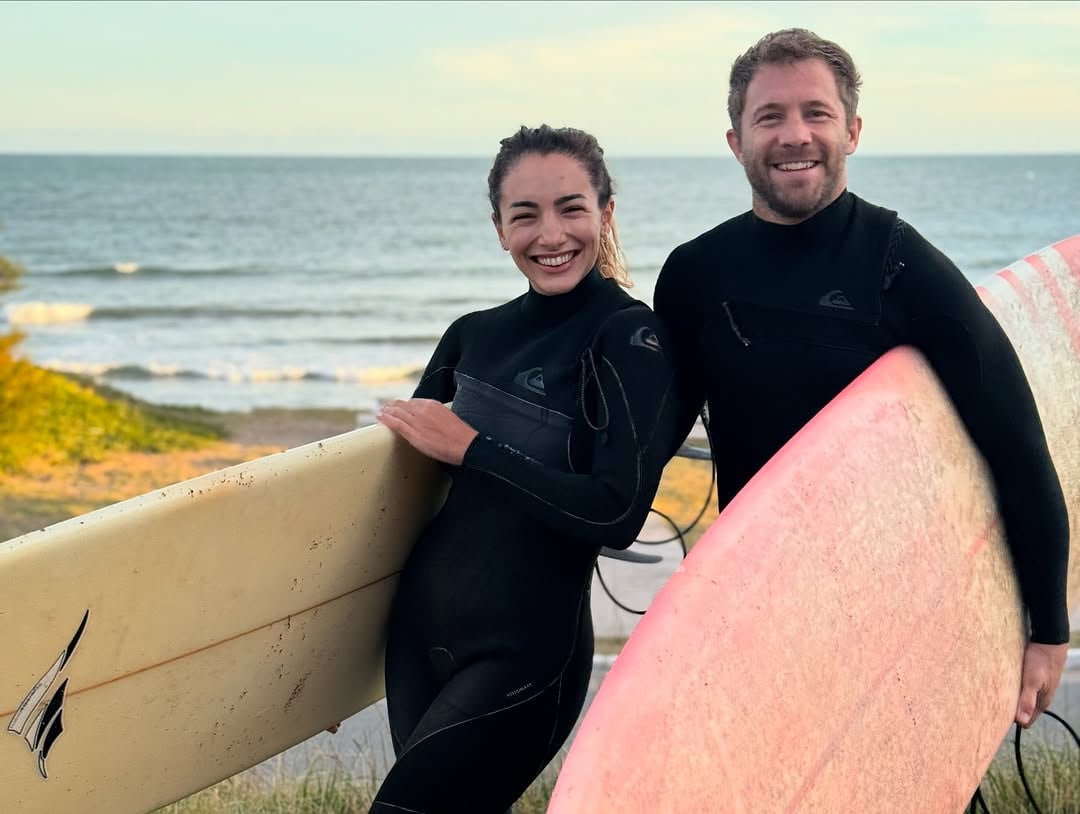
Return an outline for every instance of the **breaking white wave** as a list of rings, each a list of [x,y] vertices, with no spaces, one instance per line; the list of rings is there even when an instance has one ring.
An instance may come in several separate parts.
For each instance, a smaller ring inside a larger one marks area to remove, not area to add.
[[[81,303],[43,302],[26,302],[6,305],[4,309],[7,320],[12,326],[50,324],[80,322],[86,320],[95,309],[92,305]]]

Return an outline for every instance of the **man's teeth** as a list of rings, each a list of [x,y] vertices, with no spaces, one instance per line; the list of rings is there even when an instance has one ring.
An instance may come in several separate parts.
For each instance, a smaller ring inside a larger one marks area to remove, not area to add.
[[[778,169],[785,171],[790,171],[808,169],[814,166],[818,162],[812,161],[800,161],[798,162],[792,162],[782,163],[777,165]]]
[[[554,267],[562,265],[568,262],[572,259],[573,255],[571,252],[566,254],[553,257],[541,257],[536,261],[542,265]]]

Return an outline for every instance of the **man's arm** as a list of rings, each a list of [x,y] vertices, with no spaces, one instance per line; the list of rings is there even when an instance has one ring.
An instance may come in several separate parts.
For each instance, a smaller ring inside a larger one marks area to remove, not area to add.
[[[991,469],[1008,543],[1031,626],[1030,643],[1025,656],[1023,688],[1016,720],[1027,726],[1049,704],[1063,668],[1070,633],[1066,599],[1069,534],[1067,508],[1031,390],[1019,360],[1005,333],[957,267],[907,224],[899,251],[904,267],[885,293],[885,318],[900,340],[922,350],[946,389],[968,431]]]
[[[691,282],[693,268],[688,268],[683,254],[678,247],[669,256],[660,272],[654,292],[654,311],[671,338],[680,408],[676,424],[675,439],[677,444],[681,444],[689,434],[705,402],[704,370],[697,356],[696,332],[701,318],[690,304],[696,292]]]

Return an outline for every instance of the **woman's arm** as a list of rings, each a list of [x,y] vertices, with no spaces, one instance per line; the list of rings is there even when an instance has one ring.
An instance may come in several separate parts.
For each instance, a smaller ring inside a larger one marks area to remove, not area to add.
[[[627,548],[640,531],[655,495],[663,468],[677,447],[679,408],[670,353],[659,319],[643,305],[619,311],[606,321],[584,357],[585,373],[573,433],[588,433],[591,458],[584,472],[565,472],[540,464],[490,436],[479,435],[470,443],[463,459],[463,468],[484,478],[490,484],[494,499],[505,501],[530,518],[567,537],[613,548]]]

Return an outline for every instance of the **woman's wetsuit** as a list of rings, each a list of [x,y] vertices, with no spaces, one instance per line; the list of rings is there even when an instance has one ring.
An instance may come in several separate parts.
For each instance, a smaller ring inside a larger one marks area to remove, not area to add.
[[[573,291],[552,297],[530,292],[502,306],[460,317],[445,333],[414,395],[453,403],[454,412],[479,432],[457,468],[446,503],[419,539],[403,571],[391,618],[386,667],[390,726],[397,759],[378,794],[373,812],[504,812],[552,758],[569,733],[583,705],[592,663],[591,570],[601,546],[626,548],[643,525],[664,465],[677,445],[672,371],[655,314],[594,269]]]

